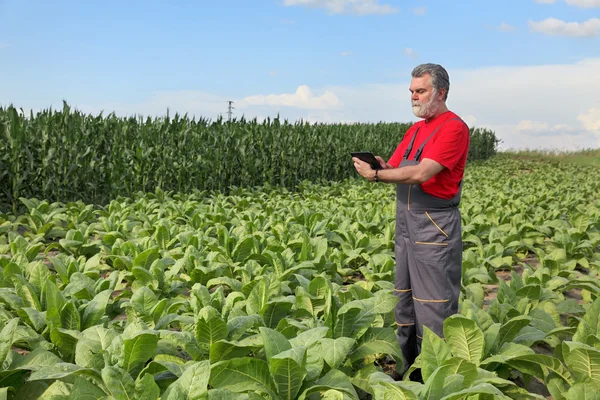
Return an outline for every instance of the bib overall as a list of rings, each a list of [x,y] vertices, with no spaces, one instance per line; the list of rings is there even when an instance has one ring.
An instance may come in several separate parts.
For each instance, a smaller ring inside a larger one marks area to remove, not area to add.
[[[420,352],[424,325],[443,338],[443,323],[446,318],[457,312],[461,284],[462,256],[461,218],[458,206],[460,201],[462,180],[458,192],[452,199],[442,199],[425,193],[418,184],[396,184],[396,222],[395,245],[396,271],[394,292],[399,298],[395,311],[398,341],[404,357],[404,372],[408,369]],[[419,164],[424,147],[440,128],[443,124],[429,135],[420,145],[415,154],[413,160],[409,159],[418,131],[414,135],[400,163],[400,167],[415,165]]]

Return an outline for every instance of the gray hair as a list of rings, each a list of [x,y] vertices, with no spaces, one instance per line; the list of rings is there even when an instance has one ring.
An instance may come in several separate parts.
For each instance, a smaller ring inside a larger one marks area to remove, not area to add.
[[[444,101],[447,100],[450,85],[449,80],[449,76],[447,72],[441,65],[430,63],[422,64],[415,67],[411,73],[412,77],[420,77],[426,74],[430,74],[432,78],[432,85],[435,90],[439,92],[442,88],[446,90],[444,97]]]

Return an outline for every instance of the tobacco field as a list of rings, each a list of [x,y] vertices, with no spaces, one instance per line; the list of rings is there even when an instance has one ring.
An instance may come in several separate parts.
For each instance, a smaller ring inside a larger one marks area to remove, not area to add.
[[[445,320],[444,340],[425,329],[422,353],[413,368],[421,370],[424,383],[393,379],[393,372],[402,368],[395,334],[393,281],[394,271],[394,187],[350,178],[324,185],[301,181],[295,191],[273,186],[233,188],[226,194],[206,190],[181,193],[159,189],[115,197],[102,206],[81,201],[58,202],[28,197],[17,198],[22,211],[0,213],[0,399],[340,399],[600,399],[600,168],[515,160],[499,155],[467,166],[461,206],[464,244],[462,297],[459,313]]]

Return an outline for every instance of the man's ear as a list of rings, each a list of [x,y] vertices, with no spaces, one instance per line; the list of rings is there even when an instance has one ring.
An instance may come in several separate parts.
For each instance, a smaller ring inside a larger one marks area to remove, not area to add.
[[[440,91],[438,93],[438,100],[442,101],[444,98],[446,93],[446,89],[440,89]]]

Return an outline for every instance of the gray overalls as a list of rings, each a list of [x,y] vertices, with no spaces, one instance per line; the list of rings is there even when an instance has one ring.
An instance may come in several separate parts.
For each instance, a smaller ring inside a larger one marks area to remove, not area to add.
[[[443,323],[447,317],[457,312],[459,295],[461,284],[462,258],[461,215],[458,207],[462,189],[452,198],[448,200],[435,197],[424,192],[420,185],[397,184],[395,252],[396,260],[395,293],[399,298],[395,311],[398,341],[404,357],[404,372],[408,369],[420,352],[424,325],[443,338]],[[417,129],[399,167],[419,164],[423,148],[441,127],[443,123],[431,133],[418,148],[412,161],[408,159],[418,132]]]

